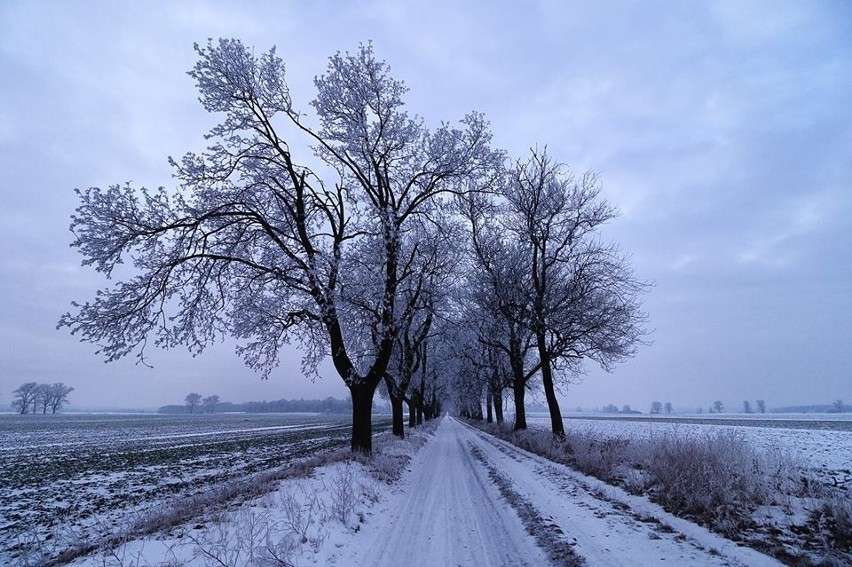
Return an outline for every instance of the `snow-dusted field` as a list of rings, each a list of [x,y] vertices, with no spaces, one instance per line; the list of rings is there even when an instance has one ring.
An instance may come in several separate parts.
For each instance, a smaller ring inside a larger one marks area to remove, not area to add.
[[[587,565],[642,566],[666,560],[666,564],[745,567],[781,565],[776,561],[669,513],[651,502],[500,441],[448,417],[439,421],[436,436],[415,456],[398,482],[389,484],[383,470],[403,470],[394,455],[414,454],[425,436],[422,431],[401,442],[384,433],[374,460],[333,463],[318,468],[309,475],[279,481],[269,492],[205,514],[205,509],[167,529],[110,542],[69,563],[74,567],[179,565],[189,567],[212,565],[430,565],[452,561],[463,564],[519,565],[574,564],[572,557],[585,559]],[[68,530],[83,530],[97,521],[117,524],[133,510],[148,508],[177,494],[208,491],[226,475],[242,476],[303,455],[346,444],[348,432],[339,419],[316,416],[127,416],[72,416],[55,420],[0,420],[2,448],[0,565],[32,565],[13,553],[14,546],[49,534],[48,517]],[[624,420],[568,417],[566,427],[594,432],[598,437],[640,438],[661,435],[701,435],[733,427],[761,450],[786,450],[825,473],[824,479],[841,479],[850,462],[850,431],[819,419],[760,422],[647,418]],[[547,428],[546,416],[529,416],[532,426]],[[22,532],[22,518],[39,528]],[[38,471],[27,480],[23,465]]]
[[[702,435],[728,430],[736,430],[757,450],[767,452],[786,452],[804,468],[811,470],[817,477],[829,484],[838,484],[852,487],[852,414],[785,414],[701,416],[605,416],[601,414],[569,414],[565,419],[565,428],[583,432],[592,432],[598,437],[630,439],[669,435]],[[547,414],[528,414],[529,426],[547,428],[551,425]]]
[[[0,416],[0,564],[11,564],[11,559],[22,547],[45,544],[59,537],[78,538],[93,529],[102,530],[176,496],[191,494],[230,480],[281,466],[290,461],[346,445],[349,439],[348,417],[289,414],[215,414],[211,415],[112,415]],[[378,431],[387,426],[381,422]]]
[[[317,469],[310,478],[282,482],[278,491],[225,514],[217,522],[187,524],[164,536],[128,541],[113,550],[74,560],[72,567],[179,565],[183,567],[214,565],[384,566],[483,565],[494,567],[565,565],[640,567],[658,563],[710,567],[781,567],[779,562],[670,515],[657,506],[483,434],[449,417],[440,420],[434,436],[414,457],[402,478],[395,484],[378,483],[360,463],[336,463]],[[346,514],[337,504],[347,502]],[[394,450],[414,452],[398,445]],[[408,442],[391,441],[392,446]]]

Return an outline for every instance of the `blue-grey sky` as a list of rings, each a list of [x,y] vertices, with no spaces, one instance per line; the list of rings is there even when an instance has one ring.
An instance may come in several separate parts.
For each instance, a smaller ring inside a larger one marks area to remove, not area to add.
[[[75,387],[74,406],[148,407],[181,402],[186,392],[197,391],[234,401],[347,395],[341,381],[330,370],[316,384],[301,376],[296,352],[265,382],[245,368],[227,343],[193,359],[183,351],[151,352],[152,370],[125,360],[105,366],[89,346],[54,326],[73,300],[87,300],[103,282],[70,247],[69,218],[76,204],[73,189],[127,182],[153,187],[172,184],[167,158],[204,146],[202,135],[216,120],[201,109],[189,71],[194,63],[193,41],[236,36],[262,53],[275,44],[284,59],[295,104],[310,113],[314,76],[324,72],[327,57],[372,39],[376,51],[410,87],[409,108],[433,124],[479,109],[489,117],[497,145],[518,156],[537,143],[577,170],[599,170],[605,196],[623,212],[603,233],[631,253],[638,277],[656,282],[646,301],[654,343],[610,374],[591,368],[583,383],[564,390],[566,406],[598,407],[610,403],[646,410],[655,399],[686,409],[706,407],[718,399],[734,410],[745,400],[765,399],[770,406],[852,400],[852,6],[844,1],[597,2],[539,1],[393,1],[145,2],[4,0],[0,6],[0,406],[7,407],[19,383],[62,381]]]

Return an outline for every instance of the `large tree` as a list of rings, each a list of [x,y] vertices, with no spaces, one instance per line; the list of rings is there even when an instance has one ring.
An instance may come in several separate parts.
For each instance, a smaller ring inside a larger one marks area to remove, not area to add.
[[[386,373],[396,339],[401,237],[415,218],[427,217],[445,195],[467,191],[472,180],[486,176],[503,157],[490,148],[490,132],[481,114],[466,115],[458,128],[445,123],[432,132],[404,110],[405,85],[391,76],[387,64],[375,58],[371,45],[362,45],[356,52],[331,56],[326,73],[316,78],[315,124],[293,105],[284,75],[284,65],[273,49],[259,57],[235,39],[195,47],[200,59],[190,74],[196,81],[205,110],[223,114],[225,119],[208,133],[209,149],[172,162],[181,185],[177,191],[136,189],[128,185],[78,191],[82,202],[72,220],[75,243],[85,257],[84,262],[109,276],[123,259],[129,256],[138,274],[98,293],[96,298],[62,317],[60,323],[98,346],[108,361],[136,352],[141,358],[148,338],[164,348],[183,344],[195,354],[225,334],[237,337],[242,358],[265,377],[278,365],[280,347],[294,338],[303,347],[305,368],[314,371],[320,359],[328,355],[350,392],[353,404],[352,450],[371,452],[371,409],[374,390]],[[369,263],[377,277],[355,305],[348,300],[348,288],[360,286],[347,267],[355,261]],[[374,318],[354,317],[368,301]],[[362,340],[365,334],[377,337],[375,341]],[[366,350],[351,346],[372,345]]]
[[[463,200],[461,210],[470,228],[470,271],[464,292],[467,296],[469,311],[465,318],[475,323],[480,348],[491,351],[496,370],[503,367],[508,368],[508,382],[512,389],[515,409],[515,430],[526,429],[525,397],[530,381],[540,369],[540,361],[534,357],[535,339],[528,290],[530,276],[526,260],[527,251],[514,239],[506,237],[505,227],[501,224],[502,208],[492,200],[480,195],[472,195]]]
[[[423,414],[424,406],[430,406],[429,394],[434,393],[429,378],[433,372],[429,366],[428,345],[433,333],[435,320],[444,316],[447,300],[447,290],[451,288],[451,282],[461,249],[458,243],[463,237],[462,228],[437,211],[428,223],[415,223],[413,229],[403,236],[405,262],[401,273],[403,277],[398,293],[396,340],[390,365],[384,378],[393,413],[393,434],[403,437],[403,403],[407,402],[409,406],[409,426],[416,426],[418,414]]]
[[[188,408],[190,413],[194,413],[195,409],[201,405],[203,401],[203,396],[199,393],[193,392],[188,394],[185,398],[185,404]]]
[[[642,294],[648,286],[634,277],[629,261],[617,245],[603,242],[599,236],[600,227],[616,216],[617,211],[602,198],[597,176],[590,171],[577,179],[568,167],[553,160],[545,150],[532,149],[528,160],[516,160],[500,193],[505,205],[501,221],[507,235],[521,250],[522,274],[528,277],[522,285],[525,295],[521,301],[529,311],[528,321],[535,339],[543,387],[548,405],[553,433],[560,436],[565,433],[555,390],[556,379],[568,380],[579,373],[583,359],[594,360],[607,370],[634,354],[642,339],[646,317],[641,308]]]
[[[48,390],[50,398],[49,405],[52,413],[55,414],[64,405],[69,403],[68,396],[75,389],[60,382],[49,385]]]
[[[27,382],[18,387],[14,392],[15,397],[12,403],[12,407],[21,414],[26,414],[28,411],[31,404],[33,407],[33,413],[35,413],[38,394],[40,388],[38,383],[34,382]]]

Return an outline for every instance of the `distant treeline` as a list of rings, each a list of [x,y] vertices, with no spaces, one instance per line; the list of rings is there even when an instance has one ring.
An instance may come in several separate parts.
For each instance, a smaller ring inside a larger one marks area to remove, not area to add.
[[[273,401],[255,401],[242,403],[218,402],[215,406],[215,413],[236,412],[257,413],[351,413],[352,408],[350,399],[341,400],[331,397],[320,400],[307,400],[303,399],[293,400],[282,399]],[[188,405],[167,405],[159,408],[157,413],[168,414],[176,414],[191,413]]]
[[[814,405],[792,406],[787,407],[773,408],[773,413],[843,413],[852,412],[852,406],[844,404],[839,400],[832,404]]]

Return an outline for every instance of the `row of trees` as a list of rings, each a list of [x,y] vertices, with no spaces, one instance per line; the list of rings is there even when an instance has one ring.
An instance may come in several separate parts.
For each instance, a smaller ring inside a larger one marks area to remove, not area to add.
[[[184,401],[189,413],[195,413],[196,409],[209,413],[213,413],[220,401],[220,399],[218,395],[203,396],[195,391],[186,395]]]
[[[351,412],[351,401],[347,399],[338,399],[331,397],[323,399],[297,399],[291,400],[283,399],[268,401],[254,401],[238,403],[219,401],[213,405],[205,406],[204,401],[196,407],[201,408],[206,407],[211,412],[270,413],[289,413],[294,412],[343,414]],[[159,407],[158,413],[170,414],[187,413],[189,410],[187,404],[181,405],[170,405]]]
[[[281,346],[294,341],[301,347],[306,373],[316,372],[319,361],[327,356],[352,396],[352,450],[371,452],[371,407],[380,383],[393,408],[395,434],[403,435],[403,405],[409,404],[410,425],[439,414],[445,404],[470,415],[489,414],[502,421],[502,392],[509,388],[515,402],[515,428],[525,428],[524,393],[539,379],[545,392],[555,435],[563,432],[555,390],[580,375],[586,358],[608,369],[633,354],[642,337],[641,295],[647,286],[634,278],[627,258],[616,245],[603,242],[598,229],[618,214],[601,196],[598,178],[592,172],[576,177],[541,148],[516,161],[492,146],[489,126],[482,114],[471,112],[455,126],[445,123],[434,129],[406,111],[403,96],[407,90],[367,43],[354,52],[331,56],[326,73],[315,79],[314,119],[294,107],[284,75],[284,65],[273,49],[259,57],[235,39],[195,47],[199,60],[192,71],[203,107],[224,117],[208,134],[209,148],[171,161],[180,184],[177,191],[137,189],[128,184],[77,191],[80,199],[71,227],[85,263],[110,277],[116,265],[129,257],[137,275],[117,283],[62,317],[59,324],[95,344],[109,362],[133,353],[143,361],[148,340],[166,348],[184,345],[195,355],[226,334],[238,339],[238,354],[265,379],[277,367]]]
[[[49,412],[54,414],[69,402],[68,397],[73,388],[59,382],[50,384],[26,382],[13,391],[14,398],[11,404],[14,410],[20,414],[39,413],[45,414]]]
[[[766,413],[766,405],[764,400],[756,400],[754,409],[752,406],[751,402],[746,400],[742,403],[743,413],[749,414],[757,412],[761,414]],[[708,413],[723,413],[725,406],[723,402],[717,399],[708,409]]]

